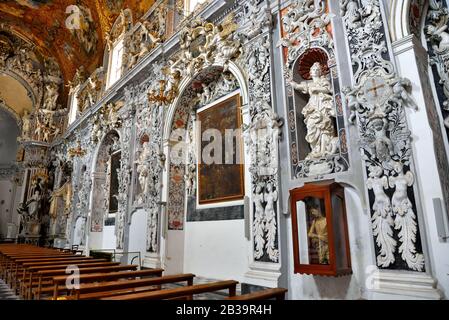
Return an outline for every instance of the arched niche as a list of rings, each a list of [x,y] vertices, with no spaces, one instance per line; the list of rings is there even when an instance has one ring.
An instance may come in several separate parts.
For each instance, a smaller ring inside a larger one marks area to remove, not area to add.
[[[227,98],[231,99],[237,95],[241,97],[240,85],[235,75],[231,71],[224,72],[222,67],[214,66],[203,70],[190,80],[188,84],[184,86],[179,96],[171,121],[170,136],[168,140],[170,147],[169,159],[168,196],[167,212],[169,230],[183,229],[184,213],[182,208],[187,207],[187,213],[200,207],[199,190],[201,182],[198,176],[200,169],[198,165],[199,150],[205,150],[199,146],[201,132],[207,129],[200,128],[201,116],[205,107],[209,110],[216,108],[223,110],[222,115],[227,116],[225,111]],[[244,194],[244,170],[242,166],[242,194],[231,199],[243,200]],[[222,205],[229,201],[224,197],[216,200],[214,206]],[[235,106],[239,113],[238,118],[242,120],[241,107]],[[217,178],[216,183],[226,183],[224,181]],[[222,119],[216,118],[217,127]],[[243,142],[243,136],[238,137]],[[211,128],[220,130],[223,128]],[[239,144],[243,149],[243,143]],[[216,116],[211,113],[211,117]]]
[[[168,109],[164,132],[164,140],[166,144],[167,164],[164,193],[167,200],[165,218],[167,231],[165,240],[166,256],[164,268],[170,272],[193,272],[210,277],[232,273],[243,275],[247,270],[247,250],[244,239],[243,197],[250,194],[250,181],[247,163],[248,154],[242,138],[243,172],[243,193],[238,200],[221,201],[205,204],[199,204],[198,193],[198,146],[200,131],[198,121],[202,112],[214,108],[227,108],[226,101],[238,93],[241,105],[237,113],[244,124],[248,124],[249,116],[246,111],[248,96],[247,85],[243,74],[237,66],[231,62],[225,71],[222,65],[217,64],[204,69],[191,78],[184,78],[179,87],[179,95]],[[223,185],[227,182],[225,176],[216,175],[210,182]],[[221,92],[217,89],[224,84],[223,76],[235,86]],[[224,247],[217,243],[227,237],[232,238]],[[226,252],[232,252],[232,259],[239,262],[231,265]],[[185,151],[179,152],[178,146],[183,146]],[[195,260],[184,258],[194,256]],[[234,104],[227,104],[232,109]],[[205,244],[200,248],[199,243]],[[215,234],[212,238],[208,234]]]
[[[333,51],[329,48],[312,46],[301,52],[291,66],[292,86],[288,106],[288,112],[292,174],[292,179],[298,179],[316,176],[320,177],[344,171],[349,167],[349,159],[346,138],[345,122],[337,66]]]
[[[118,210],[118,203],[117,199],[119,187],[118,182],[118,171],[120,168],[121,154],[120,137],[116,130],[112,130],[104,136],[97,150],[92,169],[92,175],[91,216],[89,230],[89,247],[92,249],[115,248],[115,216]]]

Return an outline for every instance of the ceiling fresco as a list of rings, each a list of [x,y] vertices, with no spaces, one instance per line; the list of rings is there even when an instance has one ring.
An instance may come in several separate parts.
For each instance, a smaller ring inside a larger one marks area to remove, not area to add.
[[[94,71],[102,62],[105,45],[104,34],[108,32],[122,9],[131,8],[134,20],[139,19],[153,4],[154,0],[143,1],[139,0],[0,0],[0,27],[6,27],[33,43],[42,55],[55,57],[59,64],[66,83],[73,78],[77,68],[82,65],[89,72]]]

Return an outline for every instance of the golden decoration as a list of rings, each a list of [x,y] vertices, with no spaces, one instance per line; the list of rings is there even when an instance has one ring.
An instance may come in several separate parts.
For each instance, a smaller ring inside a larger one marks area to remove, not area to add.
[[[79,140],[78,140],[76,148],[71,148],[68,150],[68,154],[70,158],[77,157],[81,157],[85,155],[86,153],[86,151],[81,148],[81,144]]]

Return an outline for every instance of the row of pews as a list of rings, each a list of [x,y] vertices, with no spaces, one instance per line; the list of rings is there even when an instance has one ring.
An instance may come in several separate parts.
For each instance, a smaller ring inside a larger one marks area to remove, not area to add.
[[[190,273],[173,275],[163,275],[164,269],[151,269],[139,270],[137,265],[122,265],[117,262],[112,262],[83,255],[76,251],[37,247],[31,245],[9,244],[0,244],[0,278],[4,280],[17,295],[26,300],[161,300],[193,300],[195,295],[225,290],[228,294],[227,300],[266,300],[271,299],[284,300],[287,290],[280,288],[268,289],[248,294],[236,295],[236,287],[239,282],[231,280],[220,281],[204,284],[194,284],[195,275]],[[170,284],[179,284],[176,287]]]

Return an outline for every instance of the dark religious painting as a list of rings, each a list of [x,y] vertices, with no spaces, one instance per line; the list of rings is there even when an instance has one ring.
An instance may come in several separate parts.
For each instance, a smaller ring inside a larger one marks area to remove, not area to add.
[[[118,199],[117,201],[119,183],[118,182],[118,174],[117,170],[121,168],[120,167],[121,153],[119,152],[114,154],[113,155],[112,153],[111,158],[110,191],[109,208],[109,213],[114,213],[118,211]]]
[[[201,144],[200,149],[201,160],[198,166],[198,195],[200,204],[214,203],[219,202],[243,199],[244,193],[244,184],[243,161],[243,150],[241,131],[240,95],[237,94],[225,100],[198,113],[198,119],[200,123]],[[206,134],[212,130],[219,130],[221,139],[221,150],[219,150],[220,141],[215,141],[216,137],[210,137]],[[232,143],[226,143],[226,136],[230,137],[233,132],[238,134],[232,134]],[[210,164],[203,155],[209,155],[214,161]],[[228,129],[228,135],[225,134]]]

